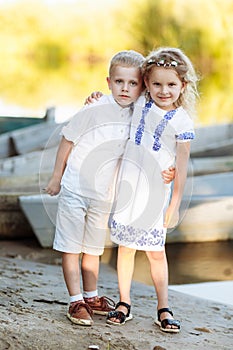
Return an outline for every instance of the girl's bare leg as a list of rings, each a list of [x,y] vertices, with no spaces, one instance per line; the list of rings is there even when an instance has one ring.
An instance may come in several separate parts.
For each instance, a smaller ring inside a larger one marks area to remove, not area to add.
[[[168,307],[168,267],[165,249],[164,251],[150,252],[151,251],[146,252],[148,258],[150,263],[151,274],[154,286],[156,291],[157,297],[158,302],[157,309],[166,308]],[[164,319],[173,319],[173,318],[169,313],[165,312],[161,314],[161,321]],[[167,328],[172,328],[168,324]],[[175,328],[177,327],[173,326],[171,326]]]
[[[130,296],[130,291],[131,285],[134,269],[134,262],[136,250],[122,246],[119,246],[118,251],[117,267],[118,281],[120,297],[120,301],[123,301],[129,304],[131,303]]]
[[[117,266],[118,282],[120,297],[120,301],[127,303],[127,304],[131,305],[130,292],[131,284],[133,275],[134,267],[134,262],[135,254],[136,250],[128,248],[123,246],[119,246],[118,251]],[[126,314],[128,312],[127,308],[121,305],[116,310],[121,311]],[[119,322],[119,320],[112,318],[110,319],[114,322]]]

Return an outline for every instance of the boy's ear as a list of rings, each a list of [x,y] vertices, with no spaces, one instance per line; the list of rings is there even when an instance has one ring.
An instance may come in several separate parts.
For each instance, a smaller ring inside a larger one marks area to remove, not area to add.
[[[108,84],[109,89],[111,90],[111,82],[110,77],[107,77],[106,80]]]

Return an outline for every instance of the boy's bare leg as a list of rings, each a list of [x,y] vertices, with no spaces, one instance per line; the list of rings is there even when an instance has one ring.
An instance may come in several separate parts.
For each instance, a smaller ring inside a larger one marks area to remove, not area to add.
[[[146,253],[150,263],[151,276],[152,276],[153,283],[155,287],[156,292],[158,301],[158,307],[157,305],[158,310],[162,308],[168,308],[168,268],[166,255],[165,248],[164,251],[160,251],[154,252],[150,251]],[[161,321],[164,319],[173,319],[173,318],[170,314],[170,313],[165,312],[161,314]],[[171,328],[170,324],[169,326],[168,324],[167,328]],[[177,327],[173,326],[171,327],[175,328]]]
[[[66,285],[70,296],[81,294],[80,283],[80,277],[79,258],[79,254],[66,253],[62,253],[62,263],[63,273]]]
[[[81,265],[81,269],[83,282],[83,290],[87,292],[96,291],[97,289],[97,284],[99,273],[99,256],[96,256],[83,253]]]
[[[80,286],[80,277],[79,258],[79,254],[63,253],[62,260],[62,264],[64,277],[69,294],[70,298],[69,308],[67,312],[67,316],[73,324],[77,324],[83,326],[91,326],[93,323],[92,315],[92,311],[88,305],[84,302]]]
[[[81,268],[82,272],[83,286],[84,293],[83,291],[84,300],[90,307],[96,315],[97,314],[105,315],[114,309],[115,304],[113,300],[105,296],[99,297],[97,288],[99,272],[99,267],[100,261],[99,256],[96,256],[87,254],[83,254]]]

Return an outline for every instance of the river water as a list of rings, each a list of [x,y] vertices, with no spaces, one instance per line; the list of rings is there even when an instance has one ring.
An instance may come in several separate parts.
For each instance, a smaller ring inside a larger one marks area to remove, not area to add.
[[[171,243],[166,245],[169,268],[169,285],[173,285],[220,281],[233,281],[233,240],[231,241],[205,242],[201,243]],[[61,254],[49,248],[42,248],[34,237],[29,239],[10,241],[0,241],[0,257],[18,257],[43,263],[52,264],[61,264]],[[135,264],[134,280],[144,283],[148,285],[152,285],[149,266],[147,258],[144,252],[137,251],[136,255]],[[109,264],[116,269],[117,248],[105,249],[105,253],[101,258],[101,262]]]
[[[167,244],[166,248],[169,267],[169,285],[182,284],[197,283],[213,281],[222,281],[233,280],[233,241],[220,241],[218,242],[184,243],[177,243]],[[135,265],[134,280],[145,283],[149,285],[152,285],[149,266],[145,252],[137,252],[136,256]]]

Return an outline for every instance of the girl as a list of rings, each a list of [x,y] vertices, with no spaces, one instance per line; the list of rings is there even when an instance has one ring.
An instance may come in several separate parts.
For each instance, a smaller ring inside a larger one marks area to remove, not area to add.
[[[165,332],[180,332],[180,322],[173,319],[173,315],[168,306],[168,270],[165,249],[166,232],[168,227],[174,227],[179,221],[179,210],[187,174],[187,168],[190,151],[190,142],[194,137],[193,123],[190,117],[194,110],[197,93],[197,77],[189,58],[178,48],[159,48],[148,56],[143,65],[144,80],[147,90],[145,96],[141,96],[135,105],[131,126],[130,138],[127,144],[119,174],[116,205],[111,223],[111,240],[119,245],[117,265],[120,299],[114,311],[108,312],[107,323],[121,325],[132,318],[130,311],[130,290],[134,266],[134,259],[136,250],[144,250],[149,260],[152,278],[158,299],[156,324]],[[161,177],[161,171],[174,165],[176,169],[173,190],[170,199],[171,184],[165,184]]]

